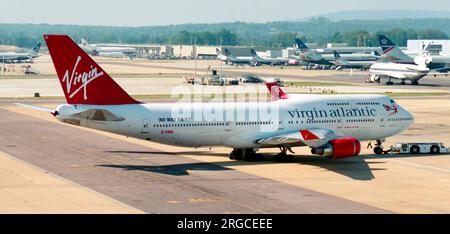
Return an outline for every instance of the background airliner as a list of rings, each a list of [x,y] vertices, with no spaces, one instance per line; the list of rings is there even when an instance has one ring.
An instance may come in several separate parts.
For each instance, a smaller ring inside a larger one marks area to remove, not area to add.
[[[291,59],[279,57],[280,58],[268,58],[259,56],[255,50],[254,49],[250,49],[252,57],[253,55],[254,65],[258,66],[259,65],[268,65],[272,66],[281,65],[287,65],[290,60]]]
[[[382,51],[384,52],[379,61],[370,66],[369,72],[370,74],[368,81],[371,82],[376,82],[380,83],[382,79],[387,79],[386,85],[393,85],[392,79],[400,79],[402,85],[406,84],[407,79],[413,85],[419,85],[419,80],[426,76],[431,72],[429,67],[432,62],[432,58],[425,53],[413,58],[406,54],[384,35],[377,35]]]
[[[134,48],[125,46],[121,46],[104,44],[89,44],[85,39],[81,39],[82,43],[78,45],[83,49],[83,50],[89,54],[94,55],[96,55],[104,57],[121,58],[125,58],[126,57],[132,59],[137,56],[137,50]]]
[[[12,52],[6,52],[0,53],[0,61],[7,62],[5,63],[20,62],[26,61],[29,62],[33,62],[33,58],[35,58],[39,56],[39,52],[41,45],[41,43],[37,43],[29,52],[22,53]]]
[[[371,60],[363,61],[365,60],[353,61],[346,61],[348,60],[342,58],[340,54],[336,51],[333,51],[334,56],[335,60],[331,62],[335,65],[338,66],[337,70],[348,68],[346,69],[358,69],[365,70],[367,69],[376,62],[375,60]]]
[[[236,56],[231,53],[227,48],[224,48],[224,54],[218,49],[216,49],[216,50],[218,54],[218,58],[222,61],[229,65],[254,65],[254,58],[251,56]]]
[[[166,144],[191,147],[214,146],[224,146],[233,148],[229,158],[252,160],[258,159],[256,151],[261,148],[276,147],[281,149],[281,153],[276,156],[276,160],[288,160],[293,158],[287,155],[287,151],[296,146],[306,146],[311,147],[312,153],[334,159],[357,156],[361,149],[360,141],[369,140],[377,140],[375,153],[382,153],[381,143],[386,138],[399,133],[408,128],[414,121],[413,116],[389,97],[382,95],[287,95],[274,83],[267,83],[271,96],[271,101],[265,102],[176,103],[172,104],[142,103],[132,98],[97,64],[66,35],[44,35],[45,39],[68,104],[59,105],[56,110],[47,110],[62,122]]]
[[[296,49],[299,54],[301,60],[305,62],[322,65],[334,65],[333,62],[335,60],[335,56],[332,54],[322,54],[309,48],[301,39],[295,38],[294,48]],[[341,54],[342,59],[350,62],[353,61],[376,61],[378,58],[378,56],[370,54],[364,54]]]

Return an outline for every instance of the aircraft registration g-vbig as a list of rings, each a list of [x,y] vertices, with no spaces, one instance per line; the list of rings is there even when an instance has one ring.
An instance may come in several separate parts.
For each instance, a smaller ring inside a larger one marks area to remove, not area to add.
[[[240,159],[253,160],[258,158],[257,150],[261,148],[280,148],[281,152],[275,158],[279,160],[293,159],[286,153],[291,147],[308,146],[312,149],[312,153],[334,159],[357,156],[361,149],[360,141],[377,140],[375,153],[382,154],[381,144],[385,138],[398,134],[408,128],[415,121],[412,115],[389,97],[382,95],[287,95],[274,83],[267,83],[271,96],[271,101],[257,102],[194,103],[190,102],[163,104],[154,103],[144,104],[132,98],[96,63],[66,35],[44,35],[45,39],[68,104],[59,105],[56,110],[47,110],[62,122],[170,145],[193,147],[225,146],[233,149],[230,155],[231,159]]]

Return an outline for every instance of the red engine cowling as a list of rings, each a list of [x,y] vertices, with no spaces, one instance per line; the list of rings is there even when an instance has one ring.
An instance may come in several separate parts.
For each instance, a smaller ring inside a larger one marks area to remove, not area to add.
[[[331,140],[327,145],[320,147],[312,149],[312,153],[315,154],[321,155],[333,159],[338,159],[352,157],[359,155],[359,154],[361,150],[361,146],[360,141],[354,138],[341,138],[339,139]]]
[[[359,154],[361,150],[361,146],[360,141],[354,138],[340,138],[342,139],[337,139],[330,141],[330,143],[333,147],[333,152],[331,157],[332,159],[336,159],[352,157],[359,155]]]

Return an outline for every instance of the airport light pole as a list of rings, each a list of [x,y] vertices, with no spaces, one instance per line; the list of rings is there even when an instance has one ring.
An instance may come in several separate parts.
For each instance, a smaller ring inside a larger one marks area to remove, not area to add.
[[[196,79],[197,75],[197,47],[196,49],[197,45],[197,39],[195,36],[194,43],[194,80]]]
[[[222,52],[222,37],[220,37],[219,40],[220,49]],[[220,62],[220,78],[222,78],[222,62]]]
[[[5,59],[5,53],[3,53],[2,60],[2,76],[4,76],[5,68],[4,69]],[[2,44],[5,45],[5,39],[3,36],[2,40]]]

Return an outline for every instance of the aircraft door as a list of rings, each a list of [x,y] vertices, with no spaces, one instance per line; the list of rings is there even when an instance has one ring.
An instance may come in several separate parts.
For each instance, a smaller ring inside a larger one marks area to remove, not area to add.
[[[380,127],[382,128],[386,127],[387,123],[387,121],[386,117],[382,117],[380,120]]]
[[[150,130],[150,121],[148,120],[143,120],[142,122],[142,126],[140,134],[142,135],[143,134],[149,134]]]

